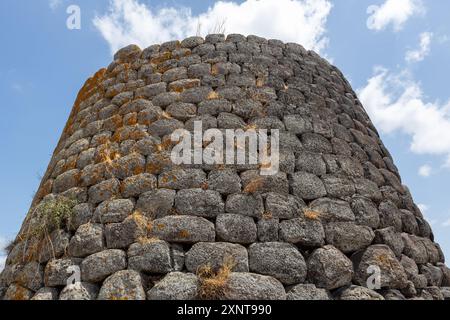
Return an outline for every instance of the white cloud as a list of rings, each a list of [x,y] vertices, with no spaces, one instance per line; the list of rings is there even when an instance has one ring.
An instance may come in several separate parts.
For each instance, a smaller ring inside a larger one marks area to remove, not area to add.
[[[419,48],[415,50],[411,50],[406,52],[405,60],[409,63],[414,62],[419,62],[425,59],[425,57],[429,55],[430,51],[431,43],[433,37],[433,33],[429,32],[425,32],[420,34],[420,41]]]
[[[442,223],[442,227],[450,227],[450,219],[446,220],[446,221]]]
[[[219,25],[224,24],[225,33],[253,34],[269,38],[275,38],[288,42],[298,42],[308,49],[319,51],[326,47],[328,40],[326,36],[326,22],[332,6],[329,0],[247,0],[239,4],[235,2],[218,1],[205,12],[194,16],[189,8],[181,7],[165,7],[155,10],[136,0],[110,0],[109,12],[102,16],[96,16],[93,22],[95,26],[109,44],[113,53],[122,47],[134,43],[144,48],[152,44],[196,35],[200,28],[200,34],[204,36],[212,31]]]
[[[432,167],[429,165],[424,165],[420,167],[418,171],[418,174],[423,177],[429,177],[431,175],[432,171]]]
[[[51,10],[55,10],[61,6],[62,4],[62,0],[49,0],[49,5],[51,9]]]
[[[409,72],[405,71],[395,74],[384,68],[376,67],[373,77],[368,80],[367,85],[358,91],[359,97],[376,126],[385,134],[399,132],[410,136],[411,140],[410,148],[415,154],[443,155],[447,157],[447,165],[450,166],[450,102],[443,104],[436,102],[427,102],[422,92],[420,84],[413,80]]]
[[[383,30],[392,24],[394,31],[398,31],[401,30],[408,19],[415,15],[421,14],[425,14],[425,8],[423,5],[421,0],[387,0],[381,5],[372,5],[368,7],[367,12],[370,16],[367,20],[367,27],[372,30],[378,31]]]

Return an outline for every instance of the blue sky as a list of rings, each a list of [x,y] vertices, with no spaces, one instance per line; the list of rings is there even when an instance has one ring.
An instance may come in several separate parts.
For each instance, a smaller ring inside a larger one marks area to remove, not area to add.
[[[0,247],[15,236],[24,218],[65,123],[78,90],[91,74],[110,63],[112,52],[118,47],[134,42],[142,46],[195,34],[199,28],[204,35],[220,22],[224,22],[227,33],[236,32],[298,42],[323,54],[344,72],[359,95],[399,168],[405,184],[409,186],[416,202],[420,204],[447,256],[450,257],[450,198],[448,194],[450,175],[450,96],[447,79],[450,72],[450,2],[442,0],[276,0],[220,2],[211,1],[83,0],[1,0],[0,5],[0,40],[2,44],[0,64],[0,135],[0,151]],[[81,30],[70,30],[66,27],[67,7],[72,4],[79,6],[81,13]]]

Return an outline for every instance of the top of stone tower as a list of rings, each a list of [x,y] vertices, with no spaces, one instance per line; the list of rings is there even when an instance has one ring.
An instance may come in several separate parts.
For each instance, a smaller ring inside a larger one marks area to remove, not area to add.
[[[196,37],[151,46],[143,50],[133,44],[115,53],[113,63],[90,78],[80,91],[59,142],[20,233],[10,248],[5,268],[0,277],[0,298],[10,299],[338,299],[449,298],[450,271],[444,264],[444,258],[431,230],[401,179],[393,160],[354,92],[339,70],[313,52],[305,50],[301,45],[252,36],[212,34],[204,38]],[[181,145],[181,141],[192,141],[185,137],[205,139]],[[246,162],[239,162],[239,152],[245,155]],[[228,144],[227,134],[231,132],[234,136]],[[239,140],[241,132],[250,138]],[[252,138],[259,142],[252,148]]]

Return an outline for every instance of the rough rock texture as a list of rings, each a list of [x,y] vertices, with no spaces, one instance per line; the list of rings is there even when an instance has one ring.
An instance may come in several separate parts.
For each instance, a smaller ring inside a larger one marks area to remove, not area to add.
[[[205,38],[194,37],[141,49],[133,45],[119,51],[111,64],[88,80],[80,91],[56,149],[18,237],[10,248],[4,271],[0,274],[0,297],[18,300],[77,299],[199,299],[206,292],[220,292],[223,299],[449,299],[450,274],[439,246],[435,243],[432,231],[401,179],[393,160],[354,92],[339,70],[317,55],[297,44],[238,35],[211,35]],[[194,121],[202,121],[202,129],[278,129],[280,137],[280,171],[273,175],[260,175],[260,164],[174,164],[170,153],[175,145],[169,136],[177,129],[194,130]],[[380,268],[380,288],[368,289],[369,267]],[[52,221],[50,230],[41,230],[43,216]],[[44,206],[51,201],[58,206]]]

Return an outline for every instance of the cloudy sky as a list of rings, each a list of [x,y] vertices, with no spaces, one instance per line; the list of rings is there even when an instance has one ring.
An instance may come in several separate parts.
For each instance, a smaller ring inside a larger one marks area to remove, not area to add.
[[[399,167],[404,183],[409,186],[415,199],[432,225],[437,239],[450,258],[450,199],[448,190],[450,185],[450,95],[448,88],[448,75],[450,71],[450,2],[430,0],[279,0],[216,1],[97,0],[1,0],[0,5],[0,40],[2,44],[0,64],[0,149],[2,153],[0,160],[0,249],[15,236],[25,215],[65,123],[78,90],[87,78],[95,71],[109,64],[113,51],[132,42],[144,47],[154,43],[187,37],[199,33],[204,34],[224,28],[226,33],[254,34],[299,43],[322,54],[342,70],[357,92]],[[68,29],[66,20],[80,8],[81,29]],[[0,270],[4,260],[0,255]]]

